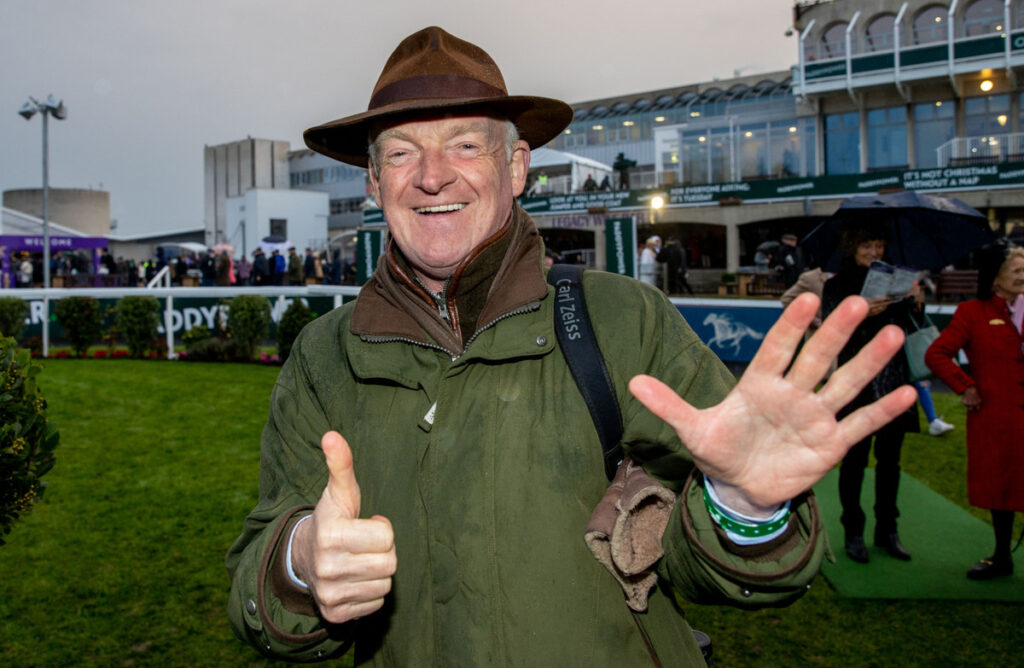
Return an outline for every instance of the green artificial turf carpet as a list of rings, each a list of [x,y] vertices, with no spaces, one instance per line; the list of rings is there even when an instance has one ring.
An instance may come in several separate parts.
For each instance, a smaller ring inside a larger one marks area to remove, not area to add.
[[[1014,553],[1015,575],[982,582],[967,580],[966,571],[976,561],[991,554],[994,544],[993,528],[904,472],[901,479],[898,501],[900,511],[899,532],[901,541],[912,556],[912,561],[906,562],[890,557],[884,550],[873,545],[874,470],[870,468],[865,471],[861,505],[868,517],[865,533],[870,559],[868,565],[855,562],[845,554],[843,529],[840,523],[841,508],[838,497],[838,469],[832,471],[814,487],[837,563],[823,563],[822,572],[840,596],[855,598],[903,599],[950,599],[1024,602],[1024,546]]]

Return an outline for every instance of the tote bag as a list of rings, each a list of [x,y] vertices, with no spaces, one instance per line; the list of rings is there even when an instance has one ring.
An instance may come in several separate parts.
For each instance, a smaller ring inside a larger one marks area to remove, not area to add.
[[[914,325],[915,331],[908,333],[905,340],[904,349],[908,361],[910,382],[917,382],[931,377],[932,373],[925,363],[924,359],[925,353],[930,345],[939,335],[939,330],[925,313],[923,317],[925,326],[920,326],[913,317],[909,318]]]

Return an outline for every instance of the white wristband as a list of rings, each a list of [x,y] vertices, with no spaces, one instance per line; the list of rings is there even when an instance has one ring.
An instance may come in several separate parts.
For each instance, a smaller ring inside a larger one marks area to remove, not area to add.
[[[286,551],[286,567],[287,573],[292,582],[304,590],[308,590],[308,585],[299,579],[293,569],[292,558],[292,544],[296,530],[303,522],[309,519],[313,515],[306,515],[299,520],[293,527],[289,536]]]
[[[705,476],[705,483],[708,495],[715,506],[722,514],[732,519],[753,524],[766,524],[780,519],[782,515],[789,511],[791,502],[786,500],[773,515],[767,518],[754,518],[743,514],[731,508],[722,502],[715,491],[712,477]],[[733,542],[740,545],[754,545],[769,542],[783,533],[787,527],[783,526],[778,530],[768,535],[756,537],[745,537],[724,528],[722,529],[728,538]]]

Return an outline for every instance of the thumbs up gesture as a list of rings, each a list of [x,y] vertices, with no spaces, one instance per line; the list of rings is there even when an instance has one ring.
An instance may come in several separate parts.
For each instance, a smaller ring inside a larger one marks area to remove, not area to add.
[[[298,526],[292,543],[293,567],[297,576],[308,585],[324,619],[333,623],[341,623],[368,615],[381,608],[385,595],[391,590],[391,577],[395,573],[397,562],[392,525],[385,517],[375,516],[369,519],[359,519],[361,496],[354,472],[352,453],[346,441],[338,432],[330,431],[323,436],[321,443],[329,471],[329,479],[311,518]]]

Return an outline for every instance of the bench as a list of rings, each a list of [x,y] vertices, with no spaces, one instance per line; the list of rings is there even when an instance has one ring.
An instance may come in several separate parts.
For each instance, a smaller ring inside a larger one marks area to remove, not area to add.
[[[784,283],[777,276],[769,274],[754,274],[747,288],[747,294],[753,296],[771,296],[780,297],[786,289]]]
[[[978,282],[978,270],[944,270],[939,273],[936,283],[936,299],[940,302],[955,302],[975,298],[977,294]]]

